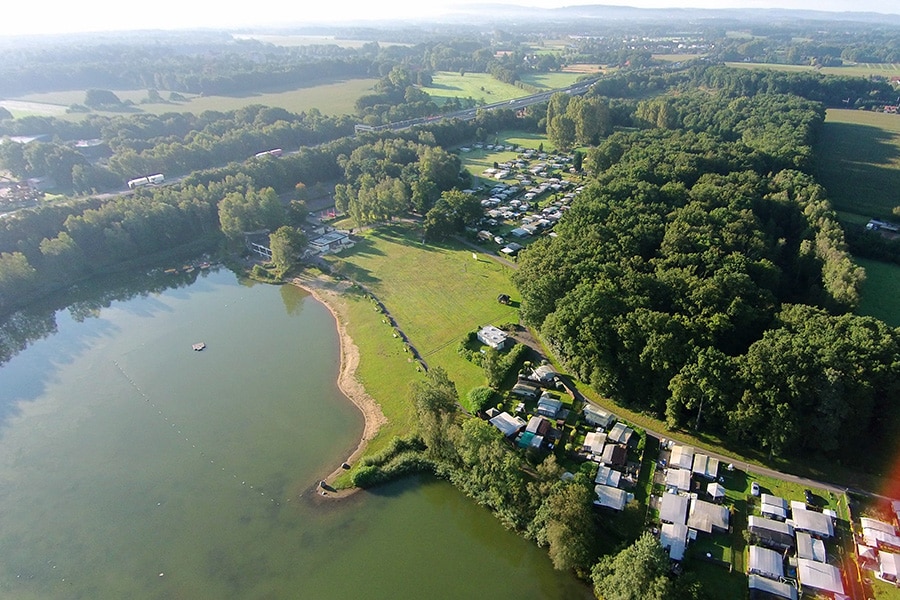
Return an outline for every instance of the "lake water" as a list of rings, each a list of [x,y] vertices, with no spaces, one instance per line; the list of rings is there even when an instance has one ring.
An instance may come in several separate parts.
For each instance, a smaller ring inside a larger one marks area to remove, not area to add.
[[[0,370],[0,598],[187,598],[561,598],[584,597],[588,590],[569,575],[553,571],[545,552],[502,528],[494,518],[443,481],[407,480],[332,503],[316,502],[310,488],[354,447],[362,428],[362,418],[335,386],[340,351],[333,321],[326,309],[297,288],[246,284],[225,270],[204,274],[188,285],[134,297],[86,311],[58,311],[55,331],[10,359]],[[191,343],[206,342],[204,352],[192,352]]]

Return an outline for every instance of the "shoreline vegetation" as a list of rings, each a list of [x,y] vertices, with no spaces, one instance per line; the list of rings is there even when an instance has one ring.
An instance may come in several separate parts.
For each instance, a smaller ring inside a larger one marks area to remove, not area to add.
[[[335,320],[340,344],[340,367],[337,383],[340,390],[360,411],[364,419],[364,427],[359,443],[353,452],[343,462],[351,465],[361,457],[370,442],[387,420],[379,404],[365,389],[356,376],[360,358],[359,349],[347,331],[346,324],[347,316],[341,305],[340,296],[347,282],[328,282],[321,278],[305,277],[293,277],[289,283],[302,289],[327,308]],[[347,471],[341,464],[322,480],[315,484],[317,496],[321,498],[339,499],[348,497],[363,489],[358,487],[336,489],[333,485],[335,479]],[[327,488],[322,487],[321,482],[324,482]]]

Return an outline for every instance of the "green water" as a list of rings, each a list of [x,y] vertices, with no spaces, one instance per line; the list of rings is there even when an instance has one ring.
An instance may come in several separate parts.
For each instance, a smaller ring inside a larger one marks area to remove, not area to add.
[[[587,593],[571,576],[554,572],[544,551],[515,536],[443,481],[408,480],[335,503],[317,503],[310,488],[354,447],[362,428],[362,417],[335,387],[340,352],[333,321],[326,309],[296,288],[241,284],[225,270],[204,275],[188,285],[56,314],[55,333],[33,343],[0,368],[0,598],[471,598],[569,598]],[[207,350],[193,353],[191,343],[205,341]],[[39,329],[53,331],[52,321],[45,319]]]

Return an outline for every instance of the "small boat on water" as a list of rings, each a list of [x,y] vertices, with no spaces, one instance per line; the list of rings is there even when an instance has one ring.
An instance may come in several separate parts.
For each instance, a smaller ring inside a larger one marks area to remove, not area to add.
[[[192,344],[192,349],[195,351],[201,351],[205,349],[207,345],[203,342],[200,342]]]

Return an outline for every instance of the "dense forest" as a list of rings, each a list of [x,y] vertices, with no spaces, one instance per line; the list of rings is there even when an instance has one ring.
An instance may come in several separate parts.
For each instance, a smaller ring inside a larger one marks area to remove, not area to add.
[[[612,135],[585,160],[595,178],[556,229],[558,237],[541,239],[522,254],[515,278],[523,297],[521,316],[535,326],[575,375],[626,405],[666,417],[670,427],[699,426],[776,453],[781,451],[838,453],[853,446],[857,438],[881,430],[881,416],[892,410],[890,402],[900,390],[900,333],[873,319],[845,314],[857,305],[863,273],[850,259],[842,231],[821,187],[806,173],[811,157],[810,143],[823,120],[822,106],[794,96],[768,93],[734,99],[722,94],[664,96],[638,104],[635,114],[649,129]]]

